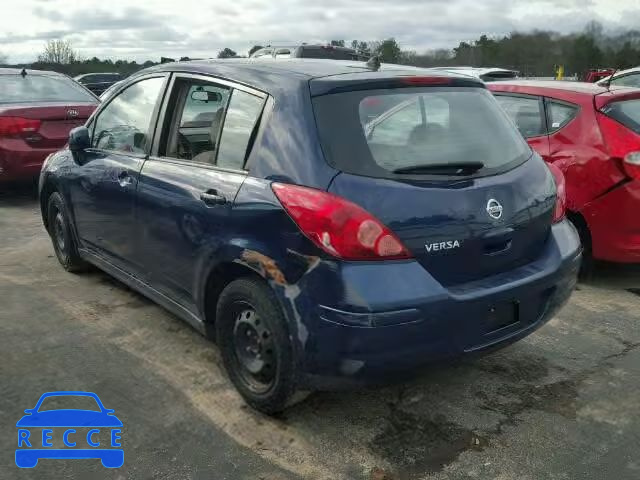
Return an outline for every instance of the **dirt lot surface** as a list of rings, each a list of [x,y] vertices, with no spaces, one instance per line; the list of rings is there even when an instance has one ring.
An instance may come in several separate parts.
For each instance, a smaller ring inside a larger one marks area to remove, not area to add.
[[[277,419],[265,417],[245,407],[224,374],[217,348],[175,317],[98,271],[81,275],[67,274],[58,264],[40,220],[37,201],[27,190],[0,195],[0,417],[2,421],[0,479],[39,478],[294,479],[536,479],[640,479],[640,268],[600,267],[591,281],[581,285],[561,314],[533,336],[493,355],[449,365],[430,368],[409,383],[359,391],[315,394]],[[27,408],[32,408],[42,393],[57,390],[95,391],[123,422],[124,467],[114,470],[104,469],[97,460],[41,460],[35,469],[19,469],[13,464],[18,432],[15,423]]]

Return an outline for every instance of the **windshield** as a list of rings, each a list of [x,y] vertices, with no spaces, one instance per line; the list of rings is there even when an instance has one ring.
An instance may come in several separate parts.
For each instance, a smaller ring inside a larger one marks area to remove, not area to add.
[[[72,80],[65,77],[57,77],[44,75],[28,74],[24,77],[17,75],[0,75],[0,103],[23,103],[27,102],[31,103],[42,102],[67,102],[71,103],[80,102],[96,102],[95,98]]]
[[[482,88],[466,87],[431,87],[349,92],[318,97],[313,100],[321,139],[328,161],[343,171],[369,176],[392,177],[400,171],[422,167],[466,164],[483,165],[477,171],[480,176],[510,168],[526,160],[531,154],[530,148],[497,104],[489,92]]]

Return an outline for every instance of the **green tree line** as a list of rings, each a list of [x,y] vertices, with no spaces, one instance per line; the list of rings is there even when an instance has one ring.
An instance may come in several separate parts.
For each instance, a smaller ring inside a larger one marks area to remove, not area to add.
[[[591,21],[581,33],[563,34],[551,31],[514,32],[508,35],[491,37],[483,34],[477,40],[460,42],[454,49],[437,49],[421,52],[405,49],[393,38],[374,41],[350,40],[331,40],[331,45],[352,48],[365,55],[378,54],[382,62],[404,64],[423,67],[446,66],[504,67],[519,70],[523,76],[553,76],[558,65],[563,65],[566,75],[581,75],[590,68],[604,68],[608,67],[621,69],[640,66],[640,30],[631,30],[615,33],[606,33],[600,24]],[[83,60],[68,41],[52,40],[46,44],[37,61],[26,66],[32,68],[58,71],[72,76],[92,72],[116,72],[128,75],[142,69],[170,59],[161,59],[139,63],[133,61],[92,58]],[[238,57],[237,53],[228,47],[212,53],[211,57],[226,58]],[[246,53],[247,57],[262,46],[255,45]],[[0,53],[0,65],[7,58]],[[189,60],[187,56],[179,60]]]

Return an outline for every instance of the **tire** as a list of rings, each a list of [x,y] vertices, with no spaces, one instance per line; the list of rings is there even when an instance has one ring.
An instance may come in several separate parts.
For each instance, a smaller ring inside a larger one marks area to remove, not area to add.
[[[592,244],[591,235],[588,227],[582,217],[574,215],[567,216],[578,232],[582,247],[582,260],[580,268],[579,277],[582,280],[588,280],[593,276],[594,264],[594,259],[592,253]]]
[[[63,197],[60,193],[55,192],[50,195],[47,204],[47,209],[48,231],[51,238],[55,254],[59,262],[67,272],[77,273],[82,272],[87,270],[88,265],[80,256],[78,252],[76,242],[71,230],[71,226],[69,217]]]
[[[293,355],[293,349],[285,319],[272,291],[262,280],[254,278],[242,278],[232,282],[226,286],[220,295],[217,306],[215,327],[217,340],[228,376],[245,401],[256,410],[269,415],[281,412],[296,399],[296,387],[298,374]]]

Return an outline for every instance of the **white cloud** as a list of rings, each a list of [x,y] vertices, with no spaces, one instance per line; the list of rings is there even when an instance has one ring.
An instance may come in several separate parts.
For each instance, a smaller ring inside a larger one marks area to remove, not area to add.
[[[327,0],[320,2],[297,0],[282,0],[275,2],[252,0],[146,0],[133,7],[129,0],[94,1],[90,0],[22,0],[10,9],[4,8],[0,20],[0,52],[9,56],[11,61],[30,61],[35,59],[46,40],[53,38],[69,38],[84,57],[92,56],[143,60],[169,56],[211,57],[226,46],[244,54],[253,44],[280,43],[325,42],[331,39],[348,39],[375,40],[393,36],[406,48],[418,50],[456,46],[458,42],[476,39],[481,34],[502,35],[514,30],[546,29],[567,32],[579,30],[590,20],[599,20],[609,29],[634,28],[633,20],[640,14],[639,0],[461,0]]]

